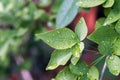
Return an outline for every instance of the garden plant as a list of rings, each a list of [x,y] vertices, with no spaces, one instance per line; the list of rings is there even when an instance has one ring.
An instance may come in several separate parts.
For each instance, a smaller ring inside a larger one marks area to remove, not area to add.
[[[120,72],[120,57],[119,59],[120,51],[120,8],[119,3],[120,5],[120,0],[65,0],[59,10],[57,15],[56,22],[56,27],[59,28],[48,32],[37,34],[36,35],[36,39],[40,39],[42,40],[50,46],[54,48],[55,49],[51,55],[51,57],[47,67],[46,66],[46,70],[51,70],[55,69],[60,65],[65,65],[70,59],[70,62],[63,70],[58,73],[54,80],[103,80],[103,76],[107,67],[108,68],[110,73],[116,76],[118,76]],[[87,35],[88,30],[87,29],[86,23],[84,19],[85,18],[81,18],[77,24],[75,28],[74,32],[71,30],[67,28],[63,28],[65,27],[71,22],[77,13],[79,9],[79,7],[84,9],[85,8],[89,8],[97,6],[101,5],[104,9],[104,11],[105,17],[101,17],[97,20],[94,32],[88,36]],[[90,40],[98,44],[98,53],[99,57],[98,57],[89,65],[86,64],[83,60],[79,60],[82,55],[82,53],[84,49],[84,45],[85,45],[83,41],[85,38],[86,37]],[[104,64],[99,66],[101,67],[103,66],[102,70],[103,71],[99,71],[96,66],[103,58],[104,60]]]
[[[38,55],[34,53],[41,53],[41,56],[45,51],[54,50],[51,54],[50,59],[46,67],[46,71],[52,70],[56,70],[60,65],[64,67],[50,80],[115,80],[119,80],[120,78],[118,78],[120,71],[120,0],[37,0],[0,0],[0,74],[5,76],[9,74],[5,72],[20,71],[23,69],[30,70],[34,66],[34,60],[35,62]],[[79,20],[75,26],[74,30],[70,28],[70,24],[74,22],[79,12],[83,10],[90,13],[91,8],[95,7],[100,7],[104,10],[98,14],[103,14],[103,17],[99,16],[96,22],[94,30],[92,33],[89,33],[89,28],[85,19],[82,15]],[[93,54],[84,53],[85,49],[92,52],[95,52],[95,56],[93,61],[89,64],[83,59],[81,59],[84,54],[89,55]],[[90,49],[87,47],[85,47],[89,45],[96,48],[95,50]],[[97,46],[90,45],[90,43],[96,44]],[[23,80],[21,79],[12,79],[10,80]],[[47,44],[47,47],[44,47],[44,45]],[[3,80],[9,80],[7,79],[0,79]],[[35,80],[40,80],[38,79],[32,79]],[[34,69],[30,72],[34,71]],[[40,48],[39,43],[41,46]]]

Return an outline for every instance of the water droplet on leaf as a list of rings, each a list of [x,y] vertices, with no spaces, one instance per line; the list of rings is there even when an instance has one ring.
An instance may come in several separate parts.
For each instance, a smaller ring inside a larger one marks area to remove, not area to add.
[[[79,22],[81,25],[82,21],[82,20],[80,20]]]
[[[113,60],[114,58],[115,57],[111,56],[110,59]]]

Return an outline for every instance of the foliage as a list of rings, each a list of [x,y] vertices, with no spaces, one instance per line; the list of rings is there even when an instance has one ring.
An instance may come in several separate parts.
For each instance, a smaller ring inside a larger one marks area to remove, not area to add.
[[[35,45],[36,42],[33,34],[39,31],[40,32],[44,32],[48,30],[47,27],[53,28],[54,24],[55,26],[55,21],[54,21],[56,13],[56,11],[53,11],[51,10],[51,14],[46,11],[48,10],[44,9],[44,8],[50,5],[51,5],[52,1],[50,0],[41,0],[36,3],[35,1],[31,0],[0,0],[0,69],[1,69],[0,73],[1,75],[0,80],[8,80],[6,79],[1,79],[2,75],[3,75],[6,77],[13,75],[12,73],[16,71],[17,72],[18,72],[24,69],[29,70],[31,70],[33,65],[32,64],[33,57],[37,57],[34,55],[32,58],[27,56],[30,49],[33,45],[31,47],[31,43]],[[56,0],[54,3],[54,4],[51,9],[53,9],[56,7],[59,8],[60,4],[58,5],[57,6],[58,2],[62,2],[60,0]],[[36,46],[35,49],[39,48],[40,47]],[[41,55],[42,51],[41,53],[39,55]],[[31,55],[30,53],[29,55]],[[38,54],[36,55],[38,56]],[[34,66],[36,66],[35,64]]]
[[[62,66],[66,65],[56,76],[53,80],[102,80],[101,77],[102,73],[103,72],[98,69],[97,64],[100,62],[105,63],[102,67],[106,66],[108,68],[109,72],[115,76],[118,76],[120,72],[120,34],[120,0],[66,0],[41,0],[37,2],[30,0],[1,0],[0,3],[0,63],[1,61],[0,66],[3,70],[3,68],[8,68],[10,64],[11,59],[10,57],[14,57],[16,55],[23,55],[23,53],[27,53],[26,50],[28,47],[23,45],[29,44],[29,40],[33,40],[35,42],[40,39],[51,47],[55,49],[51,55],[49,62],[46,68],[46,70],[52,70],[62,65]],[[74,31],[68,28],[64,28],[66,27],[74,20],[78,12],[79,11],[84,10],[82,9],[87,10],[87,8],[95,7],[101,5],[103,8],[105,17],[100,17],[96,22],[96,27],[94,32],[88,36],[87,37],[88,32],[86,23],[83,17],[80,19],[76,26]],[[89,65],[84,61],[80,59],[84,50],[86,49],[85,46],[85,41],[86,37],[90,40],[97,44],[98,44],[98,52],[99,57],[96,57],[96,58],[93,63]],[[25,62],[24,62],[19,65],[18,66],[23,69],[30,69],[31,63],[27,60],[29,59],[25,59]],[[50,7],[50,11],[46,9],[48,8],[46,7]],[[54,1],[53,6],[51,6],[52,2],[53,1]],[[103,58],[105,58],[106,59],[102,62]],[[50,31],[47,31],[51,29],[55,29]],[[27,40],[29,39],[27,38],[33,38],[31,39]],[[16,53],[20,53],[21,54],[16,54]],[[10,54],[11,56],[9,57]],[[100,67],[103,65],[99,66]]]
[[[77,2],[77,0],[66,2],[69,0],[65,0],[61,6],[61,7],[58,12],[56,26],[57,28],[61,28],[46,33],[36,34],[36,38],[41,39],[45,42],[50,46],[56,49],[61,49],[59,50],[55,50],[52,54],[50,60],[49,64],[48,62],[47,70],[51,70],[56,68],[60,65],[65,65],[66,62],[67,64],[68,59],[71,59],[71,63],[70,63],[69,67],[64,68],[61,72],[58,73],[55,79],[56,80],[99,80],[99,72],[97,68],[93,65],[96,65],[96,63],[91,65],[90,67],[84,62],[80,60],[79,59],[83,50],[84,50],[84,46],[82,41],[84,40],[87,35],[87,29],[86,24],[83,17],[82,17],[75,28],[75,34],[73,32],[68,29],[62,27],[66,27],[73,18],[73,17],[76,13],[77,8],[76,5],[80,7],[81,8],[88,8],[97,6],[102,5],[103,9],[104,7],[107,14],[106,17],[102,18],[99,19],[96,23],[96,28],[94,32],[88,36],[88,39],[98,44],[98,48],[100,55],[106,57],[106,60],[104,61],[108,68],[110,72],[111,73],[116,76],[119,75],[120,71],[119,55],[120,51],[119,46],[120,38],[119,40],[120,34],[119,36],[120,14],[120,5],[119,7],[120,0],[78,0]],[[100,57],[94,62],[100,61],[104,57]],[[56,36],[50,35],[53,34],[56,33]],[[71,32],[67,33],[67,29],[68,30]],[[57,32],[58,31],[62,34],[58,34]],[[69,39],[72,42],[70,43],[69,43]],[[72,5],[67,5],[69,3]],[[62,33],[62,30],[66,30],[64,31]],[[50,41],[50,42],[47,42],[47,40]],[[64,40],[67,38],[68,40]],[[75,35],[73,36],[72,36],[73,34]],[[72,58],[69,57],[72,56]],[[73,12],[72,14],[70,13]],[[70,19],[67,18],[69,17]],[[75,39],[74,41],[72,40]],[[58,46],[53,46],[56,45]],[[82,46],[81,48],[79,47]],[[61,47],[63,48],[58,48]],[[67,23],[66,21],[67,19]]]

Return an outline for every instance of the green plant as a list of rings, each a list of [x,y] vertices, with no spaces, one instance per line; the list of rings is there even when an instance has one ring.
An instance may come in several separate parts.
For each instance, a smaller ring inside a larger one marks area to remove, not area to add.
[[[58,13],[56,21],[56,27],[61,29],[58,29],[44,33],[36,34],[36,38],[42,40],[50,46],[54,48],[56,49],[54,50],[52,54],[46,70],[52,70],[56,68],[60,65],[65,65],[68,61],[70,58],[71,63],[58,73],[54,80],[103,80],[103,77],[106,67],[109,69],[109,72],[116,76],[119,75],[120,71],[120,57],[119,59],[120,51],[120,26],[120,5],[119,7],[120,0],[75,0],[65,0],[62,5]],[[99,54],[100,55],[91,65],[87,65],[84,61],[79,60],[79,59],[81,56],[84,49],[84,43],[82,42],[85,38],[87,35],[87,29],[86,24],[84,20],[84,18],[81,18],[79,22],[75,28],[75,33],[69,29],[67,28],[62,28],[68,25],[74,18],[79,9],[78,5],[81,8],[88,8],[97,6],[100,5],[104,8],[105,17],[102,17],[98,19],[96,23],[96,27],[94,32],[88,36],[88,39],[98,44],[98,48]],[[99,71],[95,66],[102,61],[103,59],[104,61],[103,67],[102,71]],[[100,78],[99,76],[99,72],[101,72]]]

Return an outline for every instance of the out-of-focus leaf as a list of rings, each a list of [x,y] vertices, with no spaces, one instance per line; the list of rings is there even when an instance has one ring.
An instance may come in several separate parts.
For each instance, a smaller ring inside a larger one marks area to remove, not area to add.
[[[17,34],[15,35],[19,37],[24,35],[28,30],[27,28],[20,28],[17,33]]]
[[[60,7],[64,0],[55,0],[53,5],[52,6],[51,10],[53,13],[57,13]]]
[[[64,0],[64,1],[59,10],[58,11],[56,19],[56,26],[57,28],[61,28],[65,27],[69,24],[70,24],[77,14],[78,10],[79,7],[75,5],[78,0]]]
[[[4,7],[2,2],[0,2],[0,13],[4,11]]]
[[[8,51],[10,47],[11,40],[6,41],[8,42],[0,43],[0,60],[3,61],[6,59],[7,54],[6,54]]]
[[[50,0],[40,0],[39,3],[40,8],[41,7],[45,7],[50,5],[52,1]]]

